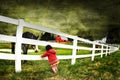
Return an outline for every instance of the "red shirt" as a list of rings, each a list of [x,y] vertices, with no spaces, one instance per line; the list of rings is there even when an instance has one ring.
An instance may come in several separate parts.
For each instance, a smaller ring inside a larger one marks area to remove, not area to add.
[[[52,49],[51,49],[47,51],[42,55],[42,57],[46,57],[47,56],[50,64],[54,64],[57,60],[58,61],[56,54],[56,50]]]
[[[60,36],[57,36],[56,38],[56,42],[61,42],[61,40],[62,40]]]
[[[64,40],[60,37],[62,36],[57,36],[55,40],[57,42],[68,42],[68,40]]]

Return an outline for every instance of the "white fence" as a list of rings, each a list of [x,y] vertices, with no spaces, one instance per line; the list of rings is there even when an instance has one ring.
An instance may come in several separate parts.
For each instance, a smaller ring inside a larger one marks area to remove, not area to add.
[[[10,54],[0,53],[0,59],[15,60],[15,71],[17,72],[21,72],[21,60],[44,60],[39,56],[41,55],[25,55],[21,54],[21,44],[24,43],[38,45],[46,46],[48,44],[52,45],[54,47],[63,48],[72,49],[72,55],[70,55],[58,56],[59,59],[71,59],[71,64],[75,64],[76,60],[76,58],[82,58],[91,57],[92,62],[93,61],[95,56],[96,56],[100,55],[101,57],[105,54],[106,55],[118,50],[118,47],[106,45],[107,44],[101,44],[97,43],[87,40],[86,40],[82,38],[78,38],[80,37],[70,35],[63,33],[53,30],[43,27],[32,24],[25,22],[23,21],[25,20],[19,19],[19,20],[6,17],[2,16],[0,16],[0,21],[3,22],[4,22],[16,25],[17,27],[16,36],[12,36],[4,35],[0,34],[0,40],[10,42],[15,42],[16,44],[15,50],[15,54]],[[61,44],[53,42],[49,42],[37,40],[33,40],[24,38],[22,38],[23,28],[26,27],[38,30],[47,32],[52,33],[58,35],[65,36],[65,37],[73,39],[73,45]],[[76,55],[76,53],[77,49],[84,50],[89,50],[93,52],[91,54],[81,55]],[[92,47],[82,47],[77,45],[78,41],[80,41],[91,44],[94,46]],[[95,53],[96,50],[100,50],[101,52],[99,53]],[[96,48],[95,46],[97,45],[101,46],[100,48]]]

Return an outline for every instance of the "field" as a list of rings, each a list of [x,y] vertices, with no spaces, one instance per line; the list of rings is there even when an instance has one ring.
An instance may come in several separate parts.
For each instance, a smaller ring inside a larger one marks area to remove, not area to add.
[[[120,80],[120,51],[118,51],[110,55],[106,56],[104,54],[104,56],[102,59],[99,55],[97,58],[96,56],[94,61],[91,61],[91,58],[77,59],[75,65],[71,65],[71,60],[60,60],[59,68],[59,72],[58,74],[54,74],[51,69],[49,65],[48,61],[44,60],[40,61],[28,61],[27,63],[23,63],[23,60],[22,63],[22,71],[21,73],[17,73],[16,74],[14,64],[15,66],[15,61],[5,60],[0,60],[0,80]],[[65,49],[60,49],[56,48],[58,55],[71,54],[71,50]],[[31,55],[35,54],[40,55],[44,52],[44,47],[40,47],[42,50],[38,53],[28,53]],[[90,51],[81,51],[76,54],[83,54],[90,53]]]

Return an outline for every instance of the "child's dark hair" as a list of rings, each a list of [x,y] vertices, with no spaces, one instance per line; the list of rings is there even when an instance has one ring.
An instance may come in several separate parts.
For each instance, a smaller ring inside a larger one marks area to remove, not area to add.
[[[47,45],[46,47],[46,51],[50,50],[51,48],[52,50],[52,46],[51,45]]]

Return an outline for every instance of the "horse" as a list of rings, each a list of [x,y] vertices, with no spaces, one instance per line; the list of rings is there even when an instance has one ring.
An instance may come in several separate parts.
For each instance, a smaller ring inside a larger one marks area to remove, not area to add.
[[[55,40],[54,34],[53,34],[46,32],[43,34],[42,32],[40,40],[42,40],[46,41]]]
[[[35,39],[36,41],[39,37],[40,36],[36,36],[32,33],[28,32],[24,32],[22,35],[23,38]],[[22,44],[22,48],[23,54],[27,54],[29,46],[31,46],[29,44]],[[12,51],[11,51],[14,55],[15,51],[15,43],[13,42],[11,43]],[[38,52],[38,50],[37,50],[35,45],[31,45],[32,49],[33,48],[35,52]],[[15,34],[14,35],[15,37]]]

